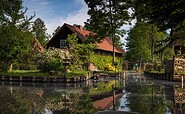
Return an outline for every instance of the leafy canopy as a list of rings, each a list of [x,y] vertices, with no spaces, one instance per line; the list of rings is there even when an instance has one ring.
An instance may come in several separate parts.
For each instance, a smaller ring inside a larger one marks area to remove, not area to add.
[[[0,61],[2,69],[1,70],[7,71],[10,64],[11,64],[19,59],[31,49],[31,45],[33,41],[33,38],[29,31],[30,24],[30,20],[35,16],[31,16],[29,19],[25,14],[28,8],[24,9],[24,8],[22,5],[22,0],[1,0],[0,3],[0,46],[1,46],[0,51]]]
[[[185,1],[183,0],[142,0],[133,0],[130,2],[134,13],[133,14],[133,18],[137,18],[137,22],[146,22],[154,24],[161,30],[163,31],[166,30],[170,31],[170,36],[165,39],[161,41],[160,42],[165,45],[163,48],[159,49],[159,51],[163,51],[166,47],[173,46],[171,45],[175,40],[180,38],[179,36],[182,36],[183,33],[182,32],[184,24],[185,16],[185,9],[184,4],[185,6]],[[180,37],[182,38],[180,39],[184,39],[184,37]],[[160,47],[162,47],[161,45]]]
[[[47,36],[46,31],[47,29],[43,20],[39,18],[38,18],[34,21],[33,25],[32,30],[33,28],[32,32],[34,32],[35,36],[41,44],[43,47],[47,42]]]
[[[33,19],[35,15],[32,16],[28,18],[25,14],[27,10],[27,8],[24,8],[22,4],[24,2],[21,0],[1,0],[0,3],[0,25],[3,26],[7,25],[10,26],[16,26],[17,28],[26,31],[24,30],[29,30],[30,26],[29,22]]]
[[[177,0],[179,1],[173,0],[137,0],[133,0],[132,3],[134,10],[136,18],[137,16],[138,21],[141,20],[145,20],[149,22],[157,24],[157,25],[160,29],[165,30],[169,29],[174,28],[179,25],[184,21],[185,17],[185,9],[184,4],[185,6],[185,1],[183,0]]]
[[[71,56],[72,61],[71,59],[73,65],[78,66],[84,66],[86,63],[86,66],[89,62],[90,53],[91,54],[95,51],[92,51],[96,48],[96,44],[90,43],[84,43],[80,44],[78,43],[78,39],[76,34],[71,34],[73,35],[68,35],[67,41],[69,44],[69,53],[70,53],[72,57]]]
[[[8,65],[9,65],[13,62],[14,62],[19,59],[21,59],[24,54],[28,53],[31,48],[31,42],[33,42],[32,34],[31,34],[28,32],[23,32],[22,30],[15,28],[17,27],[9,26],[5,26],[0,28],[0,47],[1,45],[0,52],[0,62],[2,66],[4,71],[8,70]]]
[[[115,40],[115,43],[118,47],[120,44],[120,38],[125,32],[126,31],[119,29],[125,24],[126,24],[129,19],[128,9],[128,5],[126,3],[127,0],[85,0],[85,1],[88,6],[89,10],[88,9],[88,14],[90,17],[85,24],[86,28],[98,34],[98,40],[107,37],[111,37],[114,42]]]
[[[151,61],[152,57],[152,45],[156,46],[158,41],[160,41],[165,38],[166,38],[165,34],[162,32],[158,32],[158,30],[156,26],[146,23],[138,23],[130,30],[128,34],[128,38],[126,39],[128,43],[127,44],[127,54],[126,56],[127,60],[132,61],[138,62],[138,60],[142,59],[142,61],[149,62]],[[152,43],[153,41],[153,45]]]

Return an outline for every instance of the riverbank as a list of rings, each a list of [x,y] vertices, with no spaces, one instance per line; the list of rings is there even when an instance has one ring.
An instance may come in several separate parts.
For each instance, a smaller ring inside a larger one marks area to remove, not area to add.
[[[88,80],[88,79],[99,80],[106,79],[108,77],[121,77],[125,75],[124,73],[131,74],[133,73],[134,74],[139,72],[131,71],[118,72],[110,71],[98,71],[94,72],[84,71],[79,71],[69,72],[65,74],[50,74],[41,72],[37,70],[33,71],[25,70],[18,71],[20,70],[16,71],[3,73],[2,71],[0,74],[0,81],[9,81],[26,82],[45,82],[67,83],[84,82]]]
[[[64,73],[57,73],[53,72],[49,73],[45,73],[38,70],[15,70],[11,72],[1,72],[0,75],[0,81],[10,81],[27,82],[63,82],[61,83],[66,82],[68,83],[73,82],[83,82],[89,79],[89,77],[90,73],[87,71],[79,71],[79,70],[71,72],[67,72],[66,74]]]
[[[162,80],[172,81],[177,82],[181,81],[182,77],[180,76],[184,76],[183,77],[185,80],[185,76],[182,75],[175,75],[167,73],[155,72],[149,72],[145,71],[144,74],[146,76],[157,79]]]
[[[46,77],[42,76],[43,77],[39,76],[2,76],[2,74],[0,77],[0,81],[11,81],[26,82],[53,82],[57,83],[55,82],[62,83],[68,83],[79,82],[83,82],[89,79],[89,78],[88,76],[84,77],[85,76],[70,77],[65,77],[67,78],[63,77],[57,76]]]

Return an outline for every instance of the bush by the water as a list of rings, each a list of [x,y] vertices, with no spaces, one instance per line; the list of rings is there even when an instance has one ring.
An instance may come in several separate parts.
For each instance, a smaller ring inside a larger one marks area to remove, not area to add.
[[[114,71],[115,69],[113,65],[112,64],[112,56],[106,56],[95,54],[91,54],[90,58],[90,62],[91,62],[98,68],[100,69],[98,70],[103,70]],[[117,70],[121,70],[122,68],[122,66],[123,58],[120,58],[116,57],[115,60],[118,64],[117,66]]]
[[[58,71],[62,71],[64,69],[63,62],[64,59],[69,59],[70,57],[69,53],[67,51],[63,51],[60,49],[52,48],[48,48],[50,49],[46,50],[42,53],[38,54],[37,60],[38,68],[39,69],[44,72],[48,72],[53,71],[57,72]]]

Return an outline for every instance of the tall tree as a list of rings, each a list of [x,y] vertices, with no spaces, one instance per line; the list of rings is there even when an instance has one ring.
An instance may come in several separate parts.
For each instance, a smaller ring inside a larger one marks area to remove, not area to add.
[[[128,43],[127,44],[127,60],[134,62],[140,62],[141,64],[141,61],[147,62],[151,62],[152,60],[153,49],[153,45],[156,46],[158,41],[159,41],[165,38],[167,36],[164,33],[160,32],[158,32],[158,30],[156,26],[146,23],[138,23],[129,31],[128,38],[126,39]]]
[[[53,35],[55,35],[61,27],[59,25],[54,31],[52,34]]]
[[[88,15],[90,15],[90,20],[89,18],[85,24],[87,28],[94,32],[98,34],[98,36],[99,40],[100,40],[106,37],[111,37],[113,42],[113,48],[115,45],[119,46],[120,36],[122,36],[124,31],[119,28],[125,24],[126,24],[129,19],[128,9],[128,5],[126,4],[127,0],[85,0],[85,1],[89,8]],[[113,63],[115,58],[114,47],[113,49]]]
[[[26,54],[31,48],[31,42],[33,42],[33,38],[31,33],[29,32],[23,32],[22,30],[15,28],[17,27],[9,26],[5,26],[1,28],[0,29],[0,47],[1,45],[0,52],[0,64],[2,68],[1,70],[5,71],[9,70],[10,65],[16,61],[22,58],[24,54]]]
[[[185,1],[183,0],[177,0],[179,1],[173,0],[153,0],[133,0],[134,12],[135,10],[135,16],[136,16],[140,19],[144,19],[148,21],[148,22],[155,23],[162,29],[167,30],[165,29],[170,29],[174,28],[183,22],[185,18],[185,7],[184,9]]]
[[[39,18],[38,18],[34,21],[33,25],[32,29],[33,27],[32,33],[33,31],[35,35],[37,39],[38,39],[42,46],[44,46],[45,45],[47,41],[47,38],[46,29],[47,31],[44,21]]]
[[[0,25],[3,26],[7,25],[10,26],[15,26],[19,29],[24,30],[29,30],[30,24],[29,24],[31,19],[32,20],[35,15],[32,16],[28,18],[25,14],[27,10],[27,8],[24,8],[22,4],[23,1],[21,0],[1,0],[0,3],[1,6],[0,7],[2,9],[0,9],[2,13],[0,13]]]
[[[25,10],[22,4],[22,0],[1,0],[0,3],[0,21],[1,28],[0,26],[0,47],[1,45],[0,52],[0,59],[1,67],[0,69],[6,71],[8,70],[10,65],[14,62],[21,58],[30,48],[33,41],[33,37],[30,34],[29,30],[30,24],[30,20],[35,16],[32,16],[29,18],[26,16],[25,15],[27,8]]]
[[[178,39],[179,38],[177,33],[179,32],[179,28],[181,28],[182,27],[178,27],[182,25],[185,19],[185,9],[184,4],[185,6],[185,1],[183,0],[177,0],[179,1],[173,0],[137,0],[133,0],[132,3],[134,11],[134,16],[136,16],[137,20],[137,21],[141,21],[145,20],[147,22],[156,24],[161,30],[170,30],[170,37],[166,37],[168,38],[164,40],[163,43],[166,43],[166,47],[172,42],[176,39]]]

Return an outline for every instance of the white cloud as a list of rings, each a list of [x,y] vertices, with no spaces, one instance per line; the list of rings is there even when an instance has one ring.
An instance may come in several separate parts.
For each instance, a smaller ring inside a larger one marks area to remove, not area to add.
[[[47,30],[47,31],[51,36],[53,32],[59,25],[60,27],[60,16],[59,18],[47,19],[46,18],[45,23]]]
[[[69,12],[66,16],[61,14],[58,12],[57,11],[55,5],[57,4],[52,4],[51,1],[47,0],[24,0],[24,2],[23,2],[25,7],[28,7],[27,15],[29,16],[34,14],[34,12],[36,12],[36,16],[35,19],[39,17],[40,18],[44,21],[47,28],[47,32],[50,34],[52,34],[55,29],[59,26],[61,26],[65,23],[72,24],[70,25],[77,24],[81,25],[83,26],[85,21],[90,17],[87,14],[88,8],[84,1],[85,0],[74,0],[74,3],[71,4],[73,4],[77,7],[81,7],[80,8],[79,10],[75,10],[71,12]],[[61,10],[66,10],[65,8],[61,8]],[[57,12],[57,16],[56,14]]]
[[[77,5],[86,6],[86,2],[85,4],[84,0],[74,0],[76,4]]]
[[[124,37],[121,37],[121,42],[125,44],[128,42],[125,40],[128,36],[128,33],[131,28],[133,28],[136,23],[136,20],[132,20],[131,22],[131,26],[130,24],[123,25],[120,29],[122,29],[126,30],[126,35],[125,33]],[[124,46],[125,51],[126,49],[126,47]]]
[[[59,26],[61,26],[65,23],[72,24],[70,25],[77,24],[84,26],[84,23],[89,17],[87,13],[88,9],[86,4],[83,2],[81,1],[83,0],[76,0],[76,2],[82,6],[79,11],[75,11],[68,14],[67,17],[61,17],[55,18],[48,20],[47,19],[47,24],[46,24],[48,29],[48,33],[51,34],[52,34],[55,29]],[[82,2],[79,2],[80,1]]]
[[[77,12],[75,12],[68,14],[69,15],[65,18],[61,18],[60,23],[64,23],[75,24],[84,25],[84,23],[89,17],[87,14],[87,9],[85,7],[81,7],[83,8],[81,9]]]

